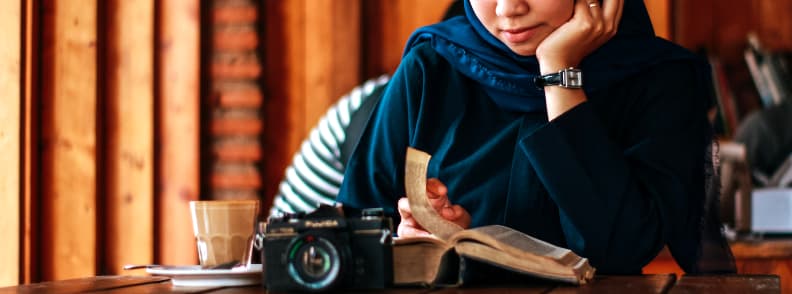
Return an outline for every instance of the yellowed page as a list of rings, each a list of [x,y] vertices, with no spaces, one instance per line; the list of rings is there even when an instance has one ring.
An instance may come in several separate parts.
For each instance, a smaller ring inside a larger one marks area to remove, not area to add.
[[[429,232],[444,240],[448,240],[450,236],[457,232],[463,230],[460,226],[452,222],[446,220],[433,208],[429,202],[426,190],[427,176],[427,168],[431,156],[424,152],[408,146],[405,167],[405,189],[413,216],[420,225]]]

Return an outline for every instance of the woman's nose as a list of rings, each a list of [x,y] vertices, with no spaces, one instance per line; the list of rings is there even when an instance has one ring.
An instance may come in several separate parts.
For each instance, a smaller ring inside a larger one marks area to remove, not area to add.
[[[528,5],[525,0],[498,0],[496,6],[496,15],[504,17],[510,17],[523,14],[528,11]]]

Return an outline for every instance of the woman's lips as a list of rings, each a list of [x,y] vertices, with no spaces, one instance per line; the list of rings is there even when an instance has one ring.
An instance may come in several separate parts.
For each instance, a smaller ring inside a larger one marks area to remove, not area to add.
[[[527,28],[522,28],[502,30],[501,33],[504,39],[511,43],[521,43],[526,41],[532,37],[535,33],[535,29],[525,27]]]

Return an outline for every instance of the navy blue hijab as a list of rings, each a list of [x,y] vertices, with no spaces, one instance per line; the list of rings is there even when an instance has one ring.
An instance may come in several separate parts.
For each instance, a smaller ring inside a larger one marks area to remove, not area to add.
[[[458,16],[440,23],[420,28],[411,36],[406,45],[405,54],[413,47],[424,42],[430,42],[432,47],[460,72],[479,83],[497,105],[506,110],[521,112],[545,111],[544,92],[535,86],[533,80],[539,73],[538,61],[535,56],[521,56],[510,50],[507,46],[490,34],[477,18],[468,0],[464,0],[465,16]],[[605,90],[617,83],[634,74],[639,73],[658,63],[674,60],[695,59],[695,55],[674,44],[655,36],[646,8],[642,0],[625,0],[622,17],[617,34],[603,46],[593,52],[583,60],[580,66],[584,72],[584,90],[590,94]]]

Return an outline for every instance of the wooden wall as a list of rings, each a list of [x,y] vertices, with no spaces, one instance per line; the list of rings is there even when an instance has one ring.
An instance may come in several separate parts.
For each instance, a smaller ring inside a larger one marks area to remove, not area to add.
[[[187,202],[198,198],[200,81],[199,0],[156,1],[152,0],[30,0],[3,2],[0,7],[0,161],[5,166],[0,175],[0,286],[106,274],[120,274],[122,265],[129,263],[151,263],[193,264],[197,261]]]
[[[106,134],[102,140],[104,144],[102,157],[100,161],[100,175],[105,179],[100,181],[99,219],[100,235],[103,239],[101,251],[104,256],[101,260],[99,272],[116,272],[126,263],[146,263],[154,261],[154,143],[155,139],[154,116],[154,45],[154,0],[112,0],[106,1],[103,37],[105,42],[103,64],[100,71],[105,73],[99,87],[104,97],[101,114],[102,128],[98,134]]]
[[[749,1],[737,0],[705,0],[695,1],[673,0],[673,23],[674,41],[691,49],[705,48],[731,62],[736,62],[742,58],[742,51],[746,45],[746,35],[750,32],[756,32],[764,45],[770,50],[792,50],[792,20],[787,16],[792,10],[792,0]]]
[[[193,236],[189,211],[189,200],[199,200],[200,156],[200,10],[200,0],[170,0],[168,1],[155,1],[156,29],[155,38],[156,50],[154,59],[155,69],[156,120],[155,124],[157,145],[155,152],[155,217],[156,221],[155,234],[155,261],[166,264],[196,264],[197,254]]]
[[[265,87],[264,138],[264,185],[262,191],[268,207],[286,168],[302,141],[328,107],[334,103],[340,95],[356,86],[362,80],[360,55],[361,49],[361,0],[283,0],[279,1],[264,1],[264,20]]]
[[[262,193],[265,206],[269,206],[293,154],[325,111],[342,96],[364,80],[393,72],[398,65],[406,40],[414,29],[440,20],[450,0],[434,1],[410,0],[282,0],[278,1],[265,1],[264,9],[265,59],[265,98],[264,179]]]
[[[20,243],[21,213],[21,191],[20,160],[22,140],[22,136],[20,132],[22,119],[21,111],[22,75],[22,41],[21,36],[24,10],[19,1],[13,1],[13,4],[5,6],[0,9],[0,45],[0,77],[0,161],[6,166],[0,170],[0,238],[5,244],[0,246],[0,286],[4,285],[15,284],[19,278],[18,267],[20,263],[19,248]]]
[[[41,268],[42,278],[48,280],[92,275],[96,272],[97,252],[97,161],[97,8],[97,1],[53,0],[42,2],[42,31],[41,54],[43,59],[41,71],[41,130],[40,203],[40,242],[58,246],[39,246],[41,261],[55,261]]]

